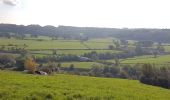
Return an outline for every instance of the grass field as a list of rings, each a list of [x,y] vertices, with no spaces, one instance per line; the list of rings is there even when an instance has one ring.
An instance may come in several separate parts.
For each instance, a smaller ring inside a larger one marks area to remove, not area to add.
[[[45,37],[41,36],[40,37],[35,39],[33,38],[26,38],[26,40],[22,40],[11,38],[13,39],[0,38],[1,42],[0,41],[0,45],[7,45],[11,44],[20,46],[22,47],[25,44],[29,46],[25,49],[33,50],[34,49],[43,49],[41,50],[46,49],[90,49],[88,48],[93,49],[108,49],[108,45],[113,44],[110,39],[106,40],[108,39],[94,39],[84,42],[85,45],[84,45],[78,40],[61,40],[63,39],[55,40],[50,40],[49,37]],[[43,39],[39,41],[38,39]]]
[[[62,62],[62,67],[68,67],[72,64],[74,64],[74,67],[77,68],[92,68],[94,64],[95,65],[103,65],[95,62],[64,62],[63,64]]]
[[[82,45],[79,41],[71,40],[66,41],[60,40],[52,40],[54,41],[50,40],[45,40],[41,41],[33,40],[23,40],[13,39],[9,39],[1,38],[0,46],[1,45],[9,45],[7,44],[21,45],[25,44],[29,46],[25,49],[31,49],[29,50],[34,49],[87,49],[86,47]]]
[[[82,43],[78,40],[65,40],[61,39],[57,40],[50,40],[52,39],[46,36],[38,36],[38,38],[25,38],[24,40],[14,39],[15,38],[10,39],[4,38],[0,38],[1,42],[0,41],[0,46],[5,45],[19,45],[16,47],[20,48],[24,48],[23,47],[25,43],[28,47],[26,47],[30,52],[31,53],[40,53],[38,54],[33,54],[36,55],[38,57],[42,57],[47,55],[52,54],[52,50],[48,50],[51,49],[69,49],[67,50],[58,50],[57,53],[60,54],[68,54],[79,55],[83,55],[84,53],[88,53],[94,50],[84,50],[85,49],[108,49],[108,45],[113,44],[112,42],[112,38],[102,39],[91,39],[83,43]],[[113,53],[119,53],[122,51],[110,50],[95,50],[96,52],[100,53],[104,53],[108,52]],[[70,49],[83,49],[81,50],[68,50]],[[13,46],[5,46],[6,49],[11,47]],[[39,39],[43,39],[41,40],[39,42]]]
[[[33,39],[29,40],[29,37],[28,40],[11,39],[1,38],[0,39],[1,40],[0,45],[9,45],[7,44],[21,45],[25,44],[29,46],[26,48],[31,50],[32,49],[88,49],[87,47],[83,45],[80,41],[76,40],[51,40],[47,38],[47,39],[44,37],[41,38]],[[85,44],[87,44],[90,48],[101,49],[107,49],[109,44],[113,44],[110,42],[100,42],[100,40],[97,42],[91,42],[93,41],[92,39],[90,43],[90,41],[85,42]],[[40,41],[37,39],[42,39],[42,41]],[[94,41],[96,41],[95,39]],[[103,39],[102,41],[104,41]]]
[[[133,58],[127,59],[121,62],[124,63],[150,63],[161,64],[170,63],[170,58],[169,60],[170,56],[170,55],[163,55],[161,56],[157,56],[159,57],[155,58],[152,56],[144,56]]]
[[[164,46],[165,50],[165,51],[170,52],[170,46]]]
[[[105,43],[103,42],[108,43],[113,43],[113,39],[116,40],[115,38],[100,38],[96,39],[91,39],[87,41],[90,42],[102,42]]]
[[[89,48],[94,49],[108,49],[109,44],[110,45],[113,45],[113,43],[107,43],[103,42],[105,43],[101,42],[102,43],[98,42],[85,42],[86,46],[87,44]]]
[[[153,55],[146,55],[144,56],[137,56],[133,58],[122,59],[120,60],[122,64],[124,63],[125,64],[129,64],[144,63],[149,63],[154,64],[152,63],[157,64],[166,64],[170,63],[170,58],[169,60],[170,56],[170,55],[160,55],[156,58],[155,59]],[[114,59],[110,60],[106,60],[109,62],[113,62],[114,64]]]
[[[4,71],[0,71],[0,99],[3,100],[169,100],[170,98],[170,90],[143,84],[142,84],[135,80],[118,79],[112,78],[102,78],[90,77],[71,75],[67,75],[59,74],[52,76],[42,76],[36,75],[26,74],[19,72]]]

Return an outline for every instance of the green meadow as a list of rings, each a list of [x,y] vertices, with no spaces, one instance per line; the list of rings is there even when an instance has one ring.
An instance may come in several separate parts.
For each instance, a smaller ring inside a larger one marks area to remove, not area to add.
[[[170,62],[170,58],[169,60],[170,56],[170,55],[158,55],[157,58],[153,58],[155,57],[152,55],[145,55],[143,56],[137,56],[133,58],[121,59],[120,58],[120,63],[123,64],[135,64],[140,63],[138,64],[142,63],[141,64],[147,63],[156,64],[169,64]],[[115,60],[113,59],[109,60],[105,60],[109,62],[113,62],[114,64]]]
[[[56,40],[51,41],[53,40],[44,40],[40,41],[36,40],[26,40],[10,39],[3,39],[2,37],[0,44],[1,45],[9,45],[7,44],[21,45],[25,44],[29,46],[25,49],[33,50],[31,49],[88,49],[80,43],[81,42],[69,40],[68,41]]]
[[[43,76],[37,75],[27,74],[20,72],[4,71],[0,71],[0,99],[3,100],[169,100],[170,98],[170,90],[158,87],[143,84],[138,81],[134,80],[119,79],[113,78],[101,78],[84,76],[70,75],[57,74],[52,76]]]
[[[96,65],[102,66],[103,65],[95,62],[63,62],[62,65],[62,67],[68,67],[72,64],[74,64],[74,67],[77,68],[91,68]]]
[[[21,46],[25,44],[29,46],[25,49],[33,50],[34,49],[89,49],[88,47],[90,47],[90,49],[104,49],[108,49],[108,45],[112,44],[112,42],[90,42],[88,41],[83,44],[87,44],[85,45],[89,46],[87,47],[81,43],[80,41],[76,40],[65,40],[61,39],[57,40],[44,39],[44,36],[43,38],[37,39],[26,39],[22,40],[16,39],[12,39],[0,38],[0,41],[1,39],[0,45],[7,45],[11,44]]]

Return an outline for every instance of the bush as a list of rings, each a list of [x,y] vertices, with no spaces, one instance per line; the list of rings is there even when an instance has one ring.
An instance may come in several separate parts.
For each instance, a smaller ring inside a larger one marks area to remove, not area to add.
[[[119,77],[122,78],[126,79],[130,78],[127,72],[123,71],[122,70],[119,74]]]
[[[147,65],[145,64],[142,69],[143,69],[142,72],[143,74],[141,78],[140,77],[140,82],[147,84],[158,86],[160,86],[166,88],[170,88],[170,68],[167,67],[155,68],[151,65]]]
[[[73,71],[74,69],[74,64],[71,64],[68,69],[69,71]]]
[[[13,55],[7,54],[1,54],[0,57],[0,64],[5,65],[3,66],[7,68],[14,67],[16,63],[15,57]]]
[[[25,68],[29,70],[33,73],[37,70],[38,65],[33,58],[30,57],[26,59],[24,64]]]

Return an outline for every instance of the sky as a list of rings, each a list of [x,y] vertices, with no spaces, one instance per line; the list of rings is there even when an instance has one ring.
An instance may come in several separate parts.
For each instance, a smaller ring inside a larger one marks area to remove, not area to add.
[[[170,5],[170,0],[0,0],[0,23],[9,23],[21,25],[20,24],[26,25],[33,24],[38,24],[43,26],[48,25],[58,26],[59,25],[73,26],[88,27],[101,27],[124,28],[170,28],[170,15],[169,10],[170,8],[169,3]]]

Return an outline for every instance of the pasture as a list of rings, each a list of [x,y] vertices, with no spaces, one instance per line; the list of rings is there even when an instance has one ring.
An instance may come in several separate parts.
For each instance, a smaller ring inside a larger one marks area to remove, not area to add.
[[[91,68],[96,65],[101,66],[103,65],[95,62],[63,62],[62,65],[62,67],[68,67],[72,64],[74,64],[74,67],[77,68],[87,68],[87,69]]]
[[[57,100],[89,100],[169,100],[170,96],[170,90],[158,87],[143,84],[138,81],[134,80],[119,79],[113,78],[102,78],[83,76],[71,75],[67,75],[59,74],[51,76],[43,76],[27,74],[20,72],[4,71],[0,71],[0,99],[3,100]]]
[[[113,50],[109,50],[108,47],[110,45],[114,45],[113,42],[113,40],[117,40],[115,38],[111,38],[95,39],[90,39],[87,41],[82,42],[79,40],[65,40],[61,38],[60,38],[56,40],[52,40],[50,37],[46,36],[38,36],[38,38],[32,38],[28,36],[28,37],[23,40],[19,39],[12,38],[10,39],[4,38],[0,38],[1,42],[0,43],[1,48],[4,45],[6,49],[10,48],[11,46],[9,45],[17,45],[18,48],[23,48],[24,44],[26,44],[27,45],[26,50],[30,51],[28,52],[38,57],[41,57],[54,54],[53,53],[54,48],[55,49],[57,54],[68,54],[80,56],[86,53],[91,53],[89,52],[95,51],[98,53],[105,53],[109,52],[110,53],[117,54],[122,52],[124,51]],[[169,57],[170,59],[170,55],[158,55],[157,59],[152,56],[154,55],[146,55],[144,56],[137,56],[133,58],[121,59],[120,60],[121,64],[131,64],[142,63],[140,64],[146,63],[165,64],[169,64],[170,62]],[[82,64],[82,62],[75,62],[76,66],[80,66],[84,68],[91,68],[89,62]],[[129,45],[128,46],[130,50],[135,49],[134,44],[134,43],[138,41],[131,40],[127,40],[129,41]],[[169,51],[170,49],[167,43],[165,47],[164,45],[166,51]],[[114,59],[109,59],[111,60],[106,60],[106,61],[115,63],[114,62]],[[69,62],[68,63],[64,64],[68,66]],[[81,64],[78,64],[79,63]]]
[[[121,59],[120,58],[120,63],[123,64],[138,64],[136,63],[142,64],[146,63],[155,64],[169,64],[170,62],[170,58],[169,60],[170,56],[170,55],[160,55],[156,58],[155,59],[153,55],[145,55],[143,56],[137,56],[133,58]],[[105,60],[109,62],[113,62],[114,64],[115,60],[113,59],[109,60]]]

